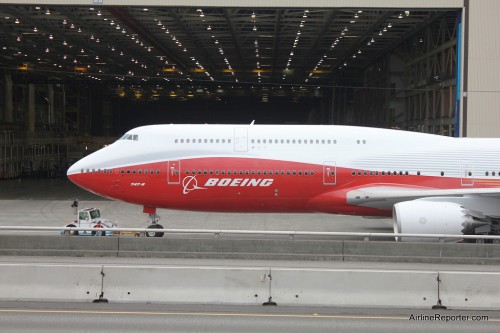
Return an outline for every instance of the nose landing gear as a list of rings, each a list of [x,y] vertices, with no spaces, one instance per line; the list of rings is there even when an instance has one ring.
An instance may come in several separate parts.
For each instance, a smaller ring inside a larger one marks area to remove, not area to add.
[[[158,229],[163,229],[162,225],[158,224],[160,217],[156,212],[156,208],[154,207],[150,207],[144,206],[143,211],[143,212],[148,214],[149,222],[152,224],[147,227],[148,231],[145,233],[146,237],[162,237],[164,236],[164,232],[158,232],[153,230]]]

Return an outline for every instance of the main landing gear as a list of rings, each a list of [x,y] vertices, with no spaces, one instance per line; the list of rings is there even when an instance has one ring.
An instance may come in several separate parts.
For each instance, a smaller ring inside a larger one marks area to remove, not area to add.
[[[156,208],[144,207],[144,213],[148,213],[148,217],[151,224],[147,227],[148,231],[145,232],[146,237],[162,237],[164,236],[164,232],[158,232],[153,230],[158,229],[163,229],[162,225],[158,224],[160,217],[156,212]]]

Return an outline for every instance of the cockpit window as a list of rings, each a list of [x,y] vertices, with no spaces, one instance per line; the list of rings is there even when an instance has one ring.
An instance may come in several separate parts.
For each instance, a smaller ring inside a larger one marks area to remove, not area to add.
[[[138,135],[136,134],[126,134],[122,136],[119,140],[123,140],[138,141]]]

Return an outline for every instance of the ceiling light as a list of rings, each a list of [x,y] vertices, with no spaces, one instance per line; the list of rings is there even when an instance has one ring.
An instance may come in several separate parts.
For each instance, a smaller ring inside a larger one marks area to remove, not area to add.
[[[49,9],[47,9],[45,13],[46,15],[50,15],[51,14]]]
[[[102,14],[100,11],[100,9],[97,14],[97,16],[101,16]]]
[[[75,27],[76,26],[72,23],[70,26],[71,29],[74,29]]]
[[[257,28],[254,24],[253,29],[253,31],[257,31]]]
[[[46,48],[45,52],[48,53],[49,53],[49,48]]]
[[[20,22],[18,18],[16,18],[14,23],[17,24],[21,23]]]
[[[38,31],[37,27],[34,27],[33,30],[34,32],[38,32]]]
[[[52,40],[53,40],[54,36],[53,38],[53,35],[49,35],[49,39]]]
[[[18,35],[16,40],[18,41],[16,42],[19,42],[21,41],[21,39]]]
[[[400,13],[398,17],[398,19],[402,19],[403,17],[402,13]]]
[[[208,31],[212,30],[211,26],[209,25],[207,28]]]
[[[390,28],[392,27],[392,24],[390,22],[387,27]]]

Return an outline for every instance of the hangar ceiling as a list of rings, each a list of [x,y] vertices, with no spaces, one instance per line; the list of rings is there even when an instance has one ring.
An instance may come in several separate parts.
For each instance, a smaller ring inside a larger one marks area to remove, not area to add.
[[[416,34],[432,22],[446,15],[450,16],[450,26],[455,24],[455,12],[441,11],[334,9],[299,9],[159,7],[113,7],[31,6],[1,5],[0,10],[0,57],[3,69],[13,70],[13,80],[38,81],[100,82],[112,86],[148,85],[153,86],[175,86],[179,88],[216,87],[228,85],[246,88],[250,86],[291,86],[314,87],[331,86],[356,77],[366,68]]]

